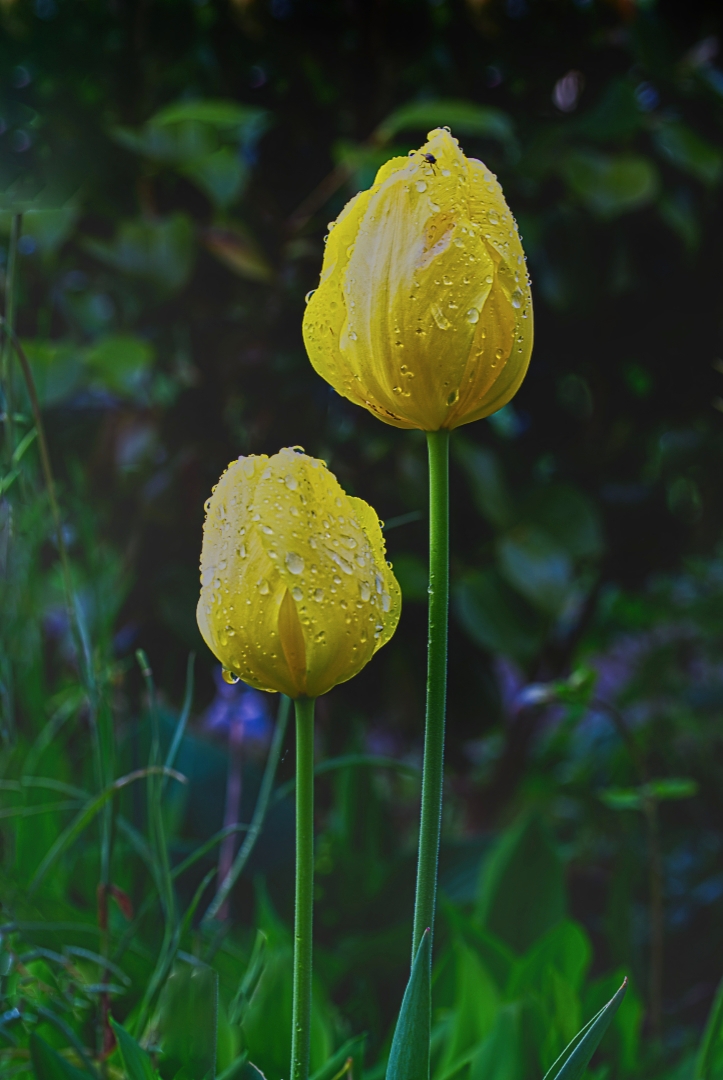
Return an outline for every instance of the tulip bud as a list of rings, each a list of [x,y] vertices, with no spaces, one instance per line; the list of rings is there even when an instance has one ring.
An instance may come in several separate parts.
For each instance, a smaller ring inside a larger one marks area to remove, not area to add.
[[[330,229],[319,286],[309,299],[303,325],[304,339],[312,365],[338,392],[393,426],[426,430],[452,429],[493,413],[513,398],[527,371],[533,340],[531,295],[524,254],[515,223],[495,176],[479,160],[467,158],[446,129],[435,129],[424,146],[406,158],[393,158],[379,170],[372,188],[352,198]]]
[[[357,674],[395,631],[400,613],[402,594],[385,556],[385,545],[377,515],[365,501],[347,495],[323,462],[288,448],[272,456],[245,456],[230,464],[208,500],[201,557],[201,594],[196,615],[203,638],[222,664],[232,682],[238,677],[258,689],[283,692],[291,697],[316,697]]]

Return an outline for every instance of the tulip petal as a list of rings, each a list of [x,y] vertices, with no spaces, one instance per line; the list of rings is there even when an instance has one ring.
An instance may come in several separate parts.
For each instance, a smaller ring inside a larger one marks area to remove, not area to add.
[[[447,129],[438,129],[430,133],[427,144],[407,159],[394,158],[381,168],[371,189],[355,197],[341,214],[327,244],[319,289],[312,295],[304,320],[304,339],[313,366],[340,393],[394,426],[427,430],[453,428],[493,412],[511,399],[525,375],[532,346],[532,308],[524,255],[514,221],[495,177],[481,162],[466,158]]]
[[[400,590],[385,559],[384,543],[376,513],[361,500],[348,497],[324,463],[288,448],[271,457],[244,458],[229,465],[208,503],[201,563],[202,587],[197,616],[204,640],[227,668],[258,689],[279,690],[293,697],[316,697],[356,674],[392,635],[399,619]]]

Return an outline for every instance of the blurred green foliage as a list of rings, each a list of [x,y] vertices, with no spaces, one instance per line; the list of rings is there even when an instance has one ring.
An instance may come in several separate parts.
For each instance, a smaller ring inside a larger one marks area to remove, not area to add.
[[[542,1076],[575,1032],[611,998],[626,972],[632,985],[593,1064],[593,1076],[713,1080],[722,1075],[723,874],[723,668],[721,224],[723,85],[718,4],[664,0],[164,0],[6,0],[0,7],[0,238],[4,291],[32,368],[55,469],[74,595],[67,597],[26,387],[8,348],[1,354],[3,433],[0,464],[0,705],[2,821],[0,1062],[3,1073],[73,1080],[100,1071],[194,1079],[213,1066],[218,1076],[279,1079],[287,1069],[293,812],[288,795],[292,753],[283,757],[266,822],[221,925],[200,921],[213,895],[218,846],[188,861],[222,829],[228,760],[226,734],[208,720],[221,698],[194,620],[203,502],[229,459],[300,443],[380,511],[406,603],[398,635],[368,670],[319,704],[318,762],[348,761],[318,776],[315,1024],[312,1057],[318,1080],[333,1080],[351,1057],[354,1077],[381,1078],[408,970],[423,690],[426,478],[423,439],[385,427],[333,394],[307,365],[300,334],[304,296],[317,282],[327,224],[388,157],[419,145],[429,128],[442,123],[497,172],[520,226],[532,275],[538,335],[530,373],[514,403],[453,439],[453,581],[447,807],[442,862],[443,911],[434,955],[433,1066],[435,1080],[522,1080]],[[188,782],[145,775],[109,793],[117,779],[165,761],[179,719],[188,651],[198,650],[195,692],[174,765]],[[250,822],[262,776],[264,739],[243,746],[240,823]],[[129,1041],[110,1052],[111,1014],[149,1049],[148,1060]],[[158,687],[151,695],[132,656],[139,645],[148,652]]]

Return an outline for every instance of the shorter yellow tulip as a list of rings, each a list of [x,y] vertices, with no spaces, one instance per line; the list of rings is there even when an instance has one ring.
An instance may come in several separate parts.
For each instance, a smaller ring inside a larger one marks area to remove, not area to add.
[[[243,456],[229,465],[207,503],[201,559],[201,594],[197,610],[198,624],[205,642],[222,663],[232,682],[236,676],[258,689],[283,692],[293,698],[318,696],[357,674],[396,630],[401,608],[401,592],[385,556],[385,545],[377,515],[365,501],[347,495],[323,462],[288,447],[271,456]]]
[[[533,342],[531,295],[524,254],[515,222],[496,179],[481,161],[466,157],[447,129],[435,129],[421,149],[405,158],[393,158],[380,169],[372,187],[352,198],[330,229],[318,289],[310,296],[302,329],[311,364],[339,393],[393,426],[426,430],[452,429],[495,412],[513,397],[526,374]]]

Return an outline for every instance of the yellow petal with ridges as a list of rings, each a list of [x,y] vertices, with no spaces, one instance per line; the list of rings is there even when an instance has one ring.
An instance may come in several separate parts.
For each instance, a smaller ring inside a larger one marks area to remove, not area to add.
[[[227,668],[258,689],[280,690],[294,697],[316,697],[356,674],[394,633],[400,614],[400,590],[384,558],[384,543],[376,513],[361,500],[349,498],[322,462],[287,448],[272,457],[246,458],[229,466],[208,503],[201,564],[202,588],[197,617],[205,641]]]
[[[339,392],[394,426],[427,430],[453,428],[493,412],[511,399],[525,375],[532,346],[532,308],[524,255],[515,224],[496,179],[481,162],[466,158],[448,131],[437,128],[420,151],[405,159],[395,158],[382,167],[371,189],[354,198],[343,212],[329,238],[319,287],[311,298],[304,318],[304,339],[313,366]]]

